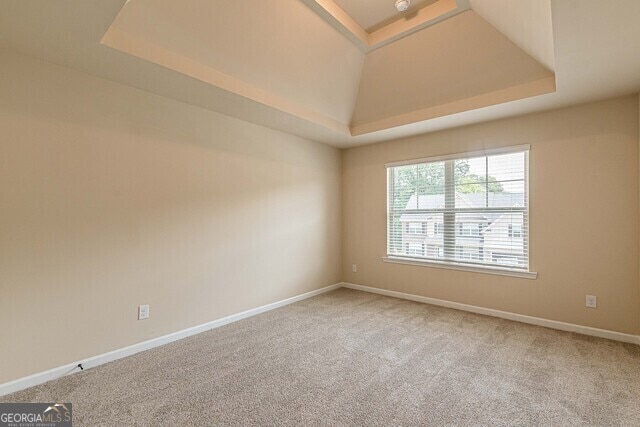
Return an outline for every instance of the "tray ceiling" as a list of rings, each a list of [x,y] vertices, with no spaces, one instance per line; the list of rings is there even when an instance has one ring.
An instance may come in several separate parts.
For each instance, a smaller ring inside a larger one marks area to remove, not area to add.
[[[386,6],[395,10],[394,0],[372,0],[371,7],[375,9],[380,9],[378,14],[373,12],[372,16],[388,16],[386,20],[381,21],[372,27],[365,27],[349,13],[339,5],[346,5],[361,22],[368,22],[370,10],[366,8],[371,4],[366,0],[350,0],[346,1],[332,0],[300,0],[339,32],[349,39],[364,52],[368,52],[396,41],[401,38],[463,12],[470,8],[469,0],[414,0],[414,6],[402,13],[385,11],[382,1],[387,1]]]
[[[555,91],[555,75],[531,57],[472,10],[462,8],[453,0],[423,1],[412,15],[424,11],[435,13],[437,7],[455,7],[455,13],[445,17],[435,14],[426,27],[413,23],[410,31],[365,53],[359,45],[335,30],[335,21],[318,19],[317,9],[306,5],[319,0],[277,2],[251,1],[222,3],[202,0],[133,0],[124,6],[102,39],[103,44],[149,61],[335,131],[360,135],[508,101]],[[369,15],[363,12],[364,0],[338,0],[360,19],[388,19],[397,15],[389,12]],[[382,6],[382,2],[375,0],[371,6]]]
[[[350,16],[367,32],[371,32],[383,26],[409,15],[426,6],[434,3],[438,0],[413,0],[409,9],[406,13],[397,11],[395,7],[394,1],[384,0],[334,0],[336,4]]]
[[[61,0],[42,2],[3,0],[0,4],[0,49],[7,49],[261,125],[341,147],[369,143],[638,92],[640,88],[640,27],[640,1],[616,0],[617,7],[603,8],[601,0],[438,0],[419,9],[424,19],[427,10],[436,18],[373,47],[364,45],[324,7],[337,0],[245,0],[236,3],[205,0]],[[411,25],[418,13],[384,25]],[[454,11],[438,15],[434,11],[450,8]],[[368,33],[357,24],[368,37],[386,27]]]

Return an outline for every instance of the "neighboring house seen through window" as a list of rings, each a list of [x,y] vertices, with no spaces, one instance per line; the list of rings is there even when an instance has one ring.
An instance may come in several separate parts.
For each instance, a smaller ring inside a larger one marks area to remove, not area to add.
[[[528,147],[515,147],[511,149],[490,150],[480,153],[472,153],[388,164],[388,256],[395,258],[408,257],[459,265],[466,264],[483,267],[529,271],[528,208]]]

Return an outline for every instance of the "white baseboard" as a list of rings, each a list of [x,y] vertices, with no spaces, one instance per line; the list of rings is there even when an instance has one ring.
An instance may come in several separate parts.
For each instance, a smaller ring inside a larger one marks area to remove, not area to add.
[[[82,364],[84,369],[88,369],[122,358],[209,330],[299,301],[340,288],[342,284],[338,283],[283,300],[245,311],[186,329],[139,343],[71,363],[39,373],[0,384],[0,396],[5,395],[37,385],[73,373],[79,372],[78,364]]]
[[[640,336],[568,323],[503,311],[465,304],[400,292],[343,282],[341,287],[367,292],[413,301],[439,306],[501,318],[544,327],[565,331],[574,332],[587,335],[640,345]]]

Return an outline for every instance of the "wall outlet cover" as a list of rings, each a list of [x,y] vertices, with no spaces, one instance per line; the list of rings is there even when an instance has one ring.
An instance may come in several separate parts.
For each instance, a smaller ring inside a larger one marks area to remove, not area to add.
[[[140,305],[138,308],[138,320],[142,320],[150,318],[149,317],[149,305]]]

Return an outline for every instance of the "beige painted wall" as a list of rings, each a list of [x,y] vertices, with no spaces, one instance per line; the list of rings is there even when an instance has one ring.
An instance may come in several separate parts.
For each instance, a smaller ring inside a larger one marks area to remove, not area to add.
[[[341,153],[335,149],[63,68],[0,51],[0,314],[0,383],[162,335],[339,282],[341,278]],[[136,321],[138,304],[150,304],[150,320]]]
[[[640,332],[638,267],[639,195],[638,147],[639,121],[637,95],[603,102],[476,125],[395,141],[345,150],[343,156],[343,280],[354,283],[615,331],[636,334]],[[519,144],[531,144],[530,165],[531,265],[539,274],[537,281],[485,274],[385,263],[380,260],[386,253],[386,162]],[[598,309],[585,309],[585,294],[598,296]],[[350,271],[353,263],[359,265],[357,274]]]

